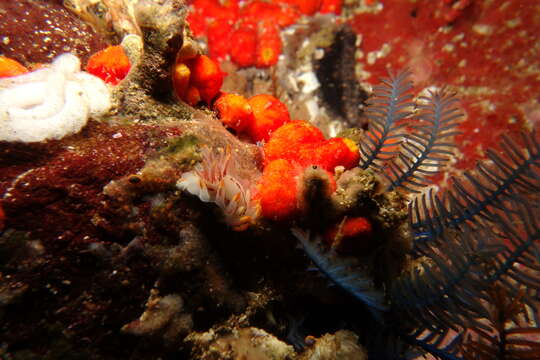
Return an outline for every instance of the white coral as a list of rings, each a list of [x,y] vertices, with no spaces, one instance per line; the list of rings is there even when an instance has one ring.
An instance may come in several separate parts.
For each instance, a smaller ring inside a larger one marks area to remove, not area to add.
[[[183,173],[177,184],[178,188],[198,197],[205,202],[212,202],[218,205],[223,211],[225,218],[225,222],[236,230],[243,230],[248,226],[255,221],[259,214],[259,206],[252,198],[249,188],[249,181],[242,181],[237,174],[231,154],[230,148],[212,151],[209,147],[202,147],[202,161],[191,171]],[[256,179],[249,179],[254,182]]]
[[[101,79],[80,70],[80,60],[72,54],[64,54],[57,57],[49,67],[41,69],[25,74],[0,80],[0,140],[7,141],[37,142],[52,139],[57,139],[79,132],[86,123],[89,117],[105,113],[111,106],[110,92],[106,85]]]

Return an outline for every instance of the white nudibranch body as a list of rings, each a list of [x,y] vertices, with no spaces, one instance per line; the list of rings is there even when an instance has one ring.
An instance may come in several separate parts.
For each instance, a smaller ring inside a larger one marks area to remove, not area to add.
[[[111,95],[107,86],[101,79],[80,70],[80,60],[74,55],[67,53],[59,56],[54,60],[50,67],[44,68],[25,74],[0,80],[0,141],[40,142],[45,140],[58,139],[79,132],[87,122],[88,118],[103,114],[111,108]]]

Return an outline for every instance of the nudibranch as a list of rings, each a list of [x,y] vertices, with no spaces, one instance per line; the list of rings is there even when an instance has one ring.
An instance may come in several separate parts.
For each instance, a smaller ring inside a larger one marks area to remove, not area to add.
[[[214,202],[222,211],[225,218],[225,222],[235,230],[240,231],[244,230],[258,218],[259,214],[259,205],[252,199],[250,188],[250,179],[245,179],[241,177],[235,166],[235,160],[230,148],[222,149],[214,149],[204,146],[201,150],[201,162],[196,165],[192,171],[183,173],[177,184],[177,188],[196,196],[203,202]]]

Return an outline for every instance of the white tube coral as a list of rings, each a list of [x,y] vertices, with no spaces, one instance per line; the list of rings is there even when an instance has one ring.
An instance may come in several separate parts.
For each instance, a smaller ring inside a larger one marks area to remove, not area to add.
[[[111,106],[111,101],[109,89],[101,79],[87,73],[80,71],[80,60],[72,54],[64,54],[57,57],[49,67],[41,69],[25,74],[0,80],[0,141],[11,141],[36,142],[53,139],[60,139],[67,135],[78,133],[86,123],[89,117],[100,115],[108,111]]]
[[[225,218],[225,222],[236,230],[240,231],[246,229],[250,224],[254,222],[259,215],[259,204],[253,200],[249,188],[249,180],[243,181],[237,174],[234,162],[232,158],[230,148],[213,150],[206,146],[202,148],[202,161],[191,171],[184,173],[177,183],[178,188],[198,197],[203,201],[216,203],[223,211]],[[257,179],[249,179],[254,183]]]

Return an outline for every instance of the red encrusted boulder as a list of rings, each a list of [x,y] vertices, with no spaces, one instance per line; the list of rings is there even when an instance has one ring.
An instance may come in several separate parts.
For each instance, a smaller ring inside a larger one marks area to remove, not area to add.
[[[61,1],[41,1],[22,0],[18,1],[0,1],[0,53],[16,60],[26,66],[36,63],[48,63],[57,56],[63,53],[70,52],[78,56],[84,64],[90,55],[107,46],[105,39],[92,28],[61,5]]]

